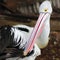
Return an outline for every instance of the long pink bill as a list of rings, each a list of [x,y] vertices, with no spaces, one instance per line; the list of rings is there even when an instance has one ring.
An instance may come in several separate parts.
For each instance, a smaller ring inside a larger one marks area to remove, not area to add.
[[[46,19],[46,18],[48,15],[48,13],[41,13],[39,16],[39,17],[35,26],[32,32],[32,34],[31,34],[27,44],[26,44],[24,52],[24,55],[28,55],[26,54],[31,51],[33,48],[34,44],[37,39],[38,35],[41,35],[44,25],[44,23]]]

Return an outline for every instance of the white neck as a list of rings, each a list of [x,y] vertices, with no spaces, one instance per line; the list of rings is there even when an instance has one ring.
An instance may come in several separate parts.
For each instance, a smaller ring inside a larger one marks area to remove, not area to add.
[[[50,28],[50,16],[48,16],[47,21],[46,19],[45,23],[41,36],[39,36],[38,40],[36,40],[37,45],[41,48],[42,48],[46,47],[49,41]]]

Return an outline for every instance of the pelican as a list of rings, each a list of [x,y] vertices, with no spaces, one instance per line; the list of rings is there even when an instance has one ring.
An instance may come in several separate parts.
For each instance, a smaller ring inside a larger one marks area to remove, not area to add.
[[[26,60],[29,60],[29,58],[32,60],[34,60],[38,55],[41,55],[41,50],[40,49],[45,48],[48,45],[48,42],[49,42],[49,34],[50,34],[50,17],[52,13],[52,6],[51,6],[51,2],[50,1],[45,1],[40,5],[40,7],[39,7],[39,14],[41,15],[39,17],[38,19],[43,18],[42,21],[45,20],[44,23],[41,25],[42,26],[41,29],[42,31],[41,31],[41,35],[38,35],[38,37],[36,41],[35,44],[34,44],[36,47],[35,48],[36,48],[36,50],[35,49],[36,53],[35,53],[36,57],[33,57],[33,59],[30,58],[35,55],[34,54],[31,56],[30,57],[26,57]],[[32,31],[34,29],[34,27],[30,27],[25,25],[16,25],[14,27],[20,27],[20,28],[25,28],[28,29],[30,31],[26,34],[26,32],[24,32],[26,40],[28,40],[29,36],[31,35]],[[40,33],[40,31],[37,32]],[[45,14],[47,14],[45,15]],[[42,25],[43,25],[43,26]],[[23,33],[23,32],[22,33]],[[25,60],[25,59],[24,59]]]
[[[51,2],[49,1],[45,1],[40,5],[39,9],[39,13],[40,15],[38,19],[43,17],[44,19],[41,20],[45,20],[43,25],[41,29],[42,29],[41,35],[38,35],[38,37],[35,43],[40,47],[38,48],[45,48],[48,44],[49,40],[50,28],[50,17],[52,13],[52,9]],[[15,27],[22,27],[23,29],[23,27],[29,30],[30,31],[27,36],[27,34],[26,33],[26,38],[28,41],[29,36],[30,36],[32,31],[34,27],[30,27],[25,25],[15,25]],[[42,15],[47,14],[45,17]],[[40,32],[41,31],[37,32],[40,33]],[[25,34],[25,33],[24,32],[24,34]],[[28,38],[27,37],[28,35]]]
[[[34,53],[28,56],[25,57],[24,58],[21,58],[21,57],[14,57],[14,58],[9,58],[5,60],[17,60],[18,59],[18,60],[35,60],[36,57],[38,56],[41,55],[41,51],[40,48],[43,48],[46,47],[49,41],[49,34],[50,34],[50,17],[52,12],[52,7],[50,1],[45,1],[40,5],[40,7],[39,7],[39,13],[40,15],[38,19],[41,19],[43,21],[44,20],[44,23],[42,25],[40,24],[41,25],[41,31],[38,31],[38,33],[40,33],[41,32],[41,35],[40,34],[38,34],[38,37],[37,40],[35,42],[33,49],[32,48],[30,52],[33,50],[34,52]],[[15,46],[19,46],[19,49],[23,48],[24,49],[25,44],[26,44],[28,39],[28,40],[34,28],[34,27],[30,27],[25,25],[15,25],[15,26],[11,27],[11,30],[10,30],[11,31],[11,35],[14,34],[14,39],[13,38],[14,42],[16,42],[16,45]],[[21,40],[19,41],[19,40]],[[46,14],[46,15],[45,15]],[[42,19],[41,18],[42,18]],[[42,26],[43,25],[43,26]],[[20,45],[20,46],[19,46]]]

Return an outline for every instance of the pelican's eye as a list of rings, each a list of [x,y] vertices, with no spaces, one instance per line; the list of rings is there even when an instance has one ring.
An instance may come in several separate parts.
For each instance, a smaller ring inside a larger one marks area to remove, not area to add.
[[[46,12],[49,10],[47,8],[43,10]]]

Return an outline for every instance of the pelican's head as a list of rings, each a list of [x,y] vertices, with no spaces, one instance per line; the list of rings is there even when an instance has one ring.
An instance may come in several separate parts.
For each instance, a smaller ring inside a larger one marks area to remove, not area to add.
[[[49,1],[45,1],[40,5],[39,9],[39,13],[43,12],[44,13],[50,13],[51,14],[52,13],[52,9],[51,2]]]
[[[50,18],[52,11],[52,6],[50,1],[45,1],[40,5],[39,10],[40,17],[39,15],[40,20],[43,20],[41,21],[45,20],[50,19]]]

